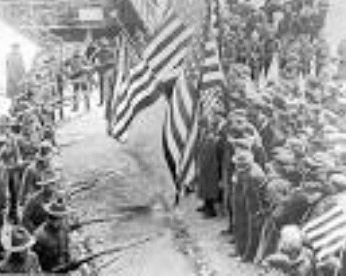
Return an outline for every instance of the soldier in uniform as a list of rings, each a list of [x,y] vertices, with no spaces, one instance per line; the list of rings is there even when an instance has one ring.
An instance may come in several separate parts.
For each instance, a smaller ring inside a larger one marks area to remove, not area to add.
[[[6,252],[4,260],[0,262],[0,273],[9,275],[13,274],[26,275],[42,275],[42,272],[37,255],[29,249],[35,244],[34,236],[33,238],[26,229],[21,226],[11,226],[10,229],[10,233],[2,233],[2,244]]]
[[[47,220],[39,227],[35,233],[36,238],[36,242],[33,249],[38,254],[39,260],[41,264],[44,271],[51,272],[54,268],[67,263],[69,261],[68,232],[68,228],[66,224],[66,218],[68,211],[61,197],[56,199],[44,206],[45,209],[48,215]]]
[[[248,151],[238,151],[234,156],[233,161],[236,167],[235,178],[235,183],[233,187],[233,219],[234,233],[237,250],[242,259],[246,261],[250,261],[252,260],[257,248],[261,224],[258,218],[258,213],[261,209],[261,203],[260,192],[265,185],[265,174],[259,165],[254,162],[254,158],[252,153]]]
[[[26,199],[41,188],[37,185],[37,182],[43,179],[45,174],[49,174],[52,170],[50,164],[50,160],[52,152],[52,148],[51,144],[47,141],[43,141],[40,145],[38,153],[36,158],[25,170],[23,175],[22,182],[19,194],[19,202],[22,206],[24,204]]]
[[[25,164],[23,160],[19,145],[19,140],[17,136],[19,133],[18,129],[18,134],[10,134],[5,144],[1,150],[1,156],[4,162],[4,168],[6,180],[5,182],[9,200],[9,214],[10,220],[14,223],[18,223],[18,208],[17,204],[18,200],[18,194],[21,178]],[[20,128],[19,124],[13,121],[10,123],[11,129],[15,128]]]
[[[49,203],[56,193],[55,187],[57,179],[53,177],[42,181],[38,181],[36,185],[41,186],[41,189],[28,198],[24,206],[23,211],[22,222],[25,227],[32,233],[45,221],[47,217],[47,213],[43,206],[48,203]]]

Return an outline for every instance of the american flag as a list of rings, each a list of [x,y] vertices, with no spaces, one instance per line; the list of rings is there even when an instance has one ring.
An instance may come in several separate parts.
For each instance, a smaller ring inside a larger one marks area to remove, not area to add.
[[[213,112],[222,111],[224,110],[223,103],[223,94],[225,82],[225,77],[222,68],[220,59],[218,43],[219,31],[219,25],[218,0],[210,0],[210,15],[209,38],[204,47],[205,56],[204,61],[202,65],[201,92],[200,100],[201,104],[201,111],[202,115],[209,116],[213,114]]]
[[[198,103],[198,92],[186,81],[185,71],[182,71],[174,87],[167,111],[163,129],[163,145],[165,157],[176,185],[177,192],[178,194],[183,187],[191,187],[196,178],[196,172],[195,157],[194,153],[198,134],[198,111],[197,107]]]
[[[144,51],[143,58],[140,63],[130,70],[129,76],[124,85],[124,91],[117,100],[116,105],[116,119],[115,119],[112,133],[115,138],[119,138],[128,128],[134,118],[139,112],[152,104],[160,97],[161,93],[157,88],[157,85],[164,80],[166,75],[170,73],[172,70],[180,67],[186,55],[187,47],[193,31],[191,28],[187,28],[171,9],[167,14],[166,18],[161,26],[154,35],[152,39]]]
[[[322,260],[335,253],[341,250],[345,247],[346,233],[346,214],[344,206],[346,198],[343,195],[342,201],[336,203],[329,209],[321,215],[309,221],[304,225],[303,225],[302,229],[308,240],[311,244],[313,248],[316,253],[316,257],[318,261]]]
[[[216,8],[210,4],[210,30],[213,30],[212,38],[205,43],[205,55],[201,70],[196,87],[192,87],[186,79],[185,72],[182,72],[177,81],[173,90],[173,93],[170,99],[163,130],[163,144],[164,154],[177,188],[177,193],[180,193],[183,188],[192,187],[197,178],[196,159],[195,152],[199,134],[198,121],[200,116],[201,110],[207,111],[221,105],[219,94],[220,94],[220,88],[224,83],[224,77],[221,70],[216,37],[217,32],[213,28],[218,28],[215,24]],[[202,105],[198,105],[200,100]]]

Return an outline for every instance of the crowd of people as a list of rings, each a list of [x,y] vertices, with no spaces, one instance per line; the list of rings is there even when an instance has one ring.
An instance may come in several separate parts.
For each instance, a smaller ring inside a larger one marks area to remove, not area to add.
[[[0,244],[0,273],[14,274],[37,275],[53,273],[66,273],[60,271],[68,271],[69,263],[78,259],[71,257],[71,247],[70,236],[79,222],[75,216],[70,217],[66,198],[67,194],[61,184],[60,169],[55,165],[53,158],[59,151],[55,136],[55,130],[58,119],[56,113],[60,114],[60,119],[64,119],[65,95],[68,83],[72,85],[72,111],[79,111],[81,98],[85,105],[86,110],[90,110],[90,95],[95,86],[94,77],[96,72],[99,78],[99,105],[105,105],[109,98],[114,71],[109,71],[113,62],[108,39],[103,38],[89,44],[85,50],[77,48],[71,57],[60,63],[61,67],[51,67],[52,56],[26,73],[18,44],[12,45],[12,50],[7,59],[7,97],[12,100],[9,114],[0,116],[0,205],[1,209],[0,222],[1,237]],[[49,83],[44,97],[41,96],[46,68],[51,72],[55,78],[53,84]],[[34,77],[37,82],[33,82],[28,76]]]
[[[199,126],[200,134],[197,153],[198,171],[197,194],[204,204],[196,209],[207,218],[216,217],[220,212],[218,204],[223,205],[228,217],[228,225],[221,234],[231,236],[236,251],[234,255],[245,261],[280,270],[289,275],[324,275],[345,274],[346,248],[321,260],[317,259],[316,252],[301,228],[309,221],[323,212],[315,209],[323,202],[346,192],[346,175],[345,171],[346,155],[343,145],[346,141],[346,132],[343,121],[346,117],[345,91],[335,80],[324,80],[320,77],[307,76],[303,87],[297,82],[295,88],[291,89],[277,82],[269,83],[254,93],[245,90],[244,97],[225,113],[212,113],[200,118]],[[1,253],[0,272],[35,274],[52,272],[69,261],[68,211],[51,158],[57,148],[55,137],[55,105],[44,103],[36,103],[34,94],[28,90],[23,94],[9,94],[13,101],[10,116],[0,120],[0,161]],[[115,77],[114,60],[109,43],[103,38],[88,45],[85,52],[76,51],[72,57],[64,63],[64,69],[57,74],[60,102],[63,97],[63,80],[66,75],[73,85],[72,111],[79,110],[79,94],[82,93],[86,109],[90,109],[90,93],[92,89],[92,75],[96,72],[99,78],[99,105],[105,105],[107,114],[112,96]],[[15,91],[21,89],[9,87]]]
[[[68,210],[65,200],[65,196],[59,185],[58,171],[52,161],[52,157],[57,150],[52,112],[46,105],[37,105],[30,94],[21,94],[14,99],[9,116],[1,116],[0,163],[1,241],[1,252],[0,273],[17,273],[35,275],[39,275],[45,272],[49,273],[56,267],[69,261],[69,239],[66,218]]]
[[[304,88],[298,79],[293,90],[284,87],[281,82],[269,82],[254,93],[245,92],[244,98],[227,112],[225,116],[217,111],[201,118],[200,123],[201,132],[197,154],[199,178],[197,185],[197,195],[204,203],[196,209],[208,219],[227,212],[229,221],[227,229],[221,234],[231,236],[231,240],[235,245],[236,253],[231,255],[240,257],[243,261],[252,262],[270,268],[275,268],[289,275],[331,275],[343,273],[343,256],[338,252],[320,260],[316,258],[316,251],[301,228],[310,220],[324,212],[316,212],[316,206],[320,206],[326,201],[345,192],[346,185],[344,140],[345,136],[343,122],[345,118],[344,90],[337,80],[322,81],[320,77],[306,76]],[[220,205],[226,209],[220,211]]]

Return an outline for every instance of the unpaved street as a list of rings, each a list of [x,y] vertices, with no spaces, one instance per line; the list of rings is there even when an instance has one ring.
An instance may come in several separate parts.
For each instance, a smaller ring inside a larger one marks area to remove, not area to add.
[[[86,227],[82,230],[83,237],[87,237],[94,252],[109,248],[115,245],[125,245],[149,236],[150,240],[143,244],[139,244],[114,254],[105,256],[95,261],[95,267],[100,275],[230,275],[257,275],[261,272],[253,266],[243,264],[228,255],[233,249],[226,238],[222,238],[219,234],[226,224],[224,219],[204,220],[195,212],[196,201],[192,195],[181,204],[179,217],[173,217],[171,213],[161,209],[141,210],[140,208],[155,200],[160,200],[156,196],[163,196],[168,200],[172,200],[173,186],[161,154],[160,127],[163,116],[164,101],[162,100],[151,109],[145,112],[130,130],[128,143],[122,144],[106,136],[102,109],[94,107],[90,113],[82,114],[62,125],[58,133],[58,141],[61,146],[61,153],[56,162],[61,164],[63,178],[66,182],[62,185],[70,189],[67,182],[91,179],[96,176],[101,177],[94,188],[75,195],[70,202],[71,207],[82,220],[111,215],[132,212],[135,217],[122,221],[115,221],[94,224]]]

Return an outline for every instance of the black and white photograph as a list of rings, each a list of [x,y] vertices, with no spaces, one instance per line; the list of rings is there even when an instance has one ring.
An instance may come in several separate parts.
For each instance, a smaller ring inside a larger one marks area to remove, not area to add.
[[[13,276],[316,276],[346,276],[346,0],[0,0],[0,275]]]

